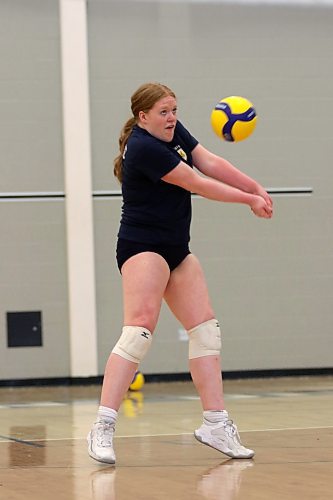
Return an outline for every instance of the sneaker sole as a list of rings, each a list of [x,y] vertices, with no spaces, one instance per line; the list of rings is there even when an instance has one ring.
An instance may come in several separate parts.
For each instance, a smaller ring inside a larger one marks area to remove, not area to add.
[[[219,449],[207,442],[203,440],[201,436],[198,433],[197,435],[195,430],[194,435],[194,437],[201,443],[210,447],[234,459],[250,459],[254,457],[255,453],[253,452],[252,454],[244,455],[236,455],[231,451],[233,450],[227,451],[223,451]]]
[[[98,457],[95,455],[89,450],[88,449],[88,453],[91,458],[101,463],[107,463],[105,464],[115,465],[115,460],[101,459],[103,458]]]

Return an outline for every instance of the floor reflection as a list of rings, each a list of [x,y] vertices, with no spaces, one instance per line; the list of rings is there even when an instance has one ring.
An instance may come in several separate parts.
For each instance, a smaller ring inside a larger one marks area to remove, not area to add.
[[[242,475],[245,470],[254,466],[254,460],[235,460],[231,459],[211,469],[204,473],[200,481],[198,482],[197,491],[201,495],[208,500],[234,500],[240,492],[242,480]]]
[[[135,418],[139,416],[143,412],[144,404],[144,397],[143,392],[139,391],[129,391],[126,395],[123,401],[122,405],[122,409],[125,417],[130,418]]]
[[[115,484],[116,472],[115,467],[108,467],[100,470],[95,471],[90,474],[91,494],[92,500],[116,500]]]

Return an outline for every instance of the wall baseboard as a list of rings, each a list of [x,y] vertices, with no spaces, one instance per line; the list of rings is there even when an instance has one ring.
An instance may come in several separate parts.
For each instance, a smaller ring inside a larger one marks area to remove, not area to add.
[[[270,378],[314,376],[333,376],[333,367],[326,367],[324,368],[301,368],[258,370],[251,370],[223,372],[223,380],[249,379]],[[0,380],[0,387],[4,387],[59,386],[77,386],[100,385],[103,380],[103,375],[90,377],[65,377],[43,378],[22,379]],[[181,373],[145,374],[145,383],[151,383],[172,382],[191,381],[190,373],[184,372]]]

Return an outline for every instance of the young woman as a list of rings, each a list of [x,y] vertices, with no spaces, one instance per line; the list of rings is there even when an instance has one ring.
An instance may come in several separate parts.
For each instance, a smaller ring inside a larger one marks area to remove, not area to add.
[[[139,365],[149,348],[158,319],[163,298],[175,316],[187,331],[189,338],[189,368],[203,408],[203,424],[193,433],[199,441],[216,449],[233,458],[252,458],[255,452],[242,446],[235,423],[230,420],[224,404],[220,357],[221,333],[211,305],[204,274],[198,259],[189,250],[191,214],[191,191],[211,200],[247,204],[256,216],[269,219],[272,215],[272,200],[261,185],[237,169],[227,161],[204,148],[177,119],[177,103],[175,93],[166,86],[158,83],[148,83],[141,86],[131,97],[132,116],[124,125],[119,140],[120,153],[114,163],[114,173],[122,184],[123,206],[117,245],[117,261],[121,273],[123,288],[124,322],[122,333],[109,358],[106,366],[98,415],[88,436],[88,450],[91,457],[102,462],[115,463],[113,440],[118,409]]]

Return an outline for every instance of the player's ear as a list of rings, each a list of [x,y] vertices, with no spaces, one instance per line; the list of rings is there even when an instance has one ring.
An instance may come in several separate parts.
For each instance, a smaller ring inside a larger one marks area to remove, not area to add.
[[[146,123],[146,113],[142,111],[139,111],[139,120],[144,123]]]

